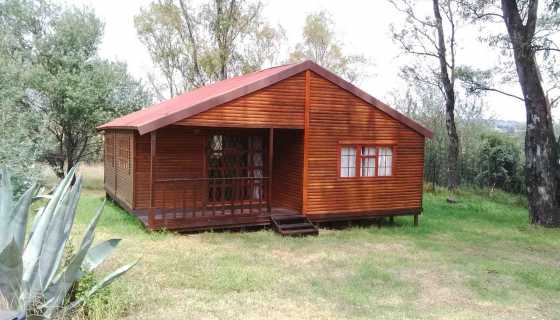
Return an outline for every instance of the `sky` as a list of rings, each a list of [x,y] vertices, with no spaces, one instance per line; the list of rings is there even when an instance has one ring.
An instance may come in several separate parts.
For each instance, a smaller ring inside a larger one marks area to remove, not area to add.
[[[287,42],[286,49],[292,48],[300,40],[306,14],[324,10],[328,11],[335,23],[335,32],[344,45],[344,49],[347,53],[364,55],[372,62],[366,71],[368,77],[357,83],[362,89],[381,100],[391,102],[391,92],[403,85],[398,76],[399,66],[404,60],[399,46],[393,42],[390,35],[390,23],[399,24],[403,17],[385,0],[346,0],[342,1],[314,0],[265,0],[264,17],[273,25],[281,25],[286,30]],[[149,54],[138,38],[133,23],[134,16],[144,7],[149,4],[150,0],[73,0],[66,3],[91,7],[105,23],[105,32],[100,51],[102,57],[126,62],[131,73],[137,77],[145,78],[148,73],[154,70]],[[457,58],[459,64],[465,64],[483,68],[488,67],[495,63],[497,54],[485,45],[476,40],[478,30],[466,28],[458,31],[463,35],[460,43],[462,47]],[[522,102],[496,93],[490,93],[485,97],[486,107],[485,116],[505,120],[525,121],[525,110]],[[506,89],[511,92],[521,96],[519,87],[515,85]]]

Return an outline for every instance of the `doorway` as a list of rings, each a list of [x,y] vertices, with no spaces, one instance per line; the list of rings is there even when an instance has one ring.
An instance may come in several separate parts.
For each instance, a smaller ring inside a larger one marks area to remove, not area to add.
[[[218,133],[208,135],[206,146],[206,172],[208,180],[208,204],[241,203],[261,203],[265,201],[266,184],[265,169],[265,142],[264,135],[253,133],[239,133]]]

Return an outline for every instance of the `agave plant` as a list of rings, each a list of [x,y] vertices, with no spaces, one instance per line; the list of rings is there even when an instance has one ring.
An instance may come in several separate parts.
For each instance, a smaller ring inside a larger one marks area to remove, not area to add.
[[[3,302],[11,309],[27,312],[29,318],[50,319],[59,314],[72,311],[98,290],[108,285],[135,265],[137,261],[124,266],[109,274],[81,298],[68,304],[64,304],[65,298],[74,283],[84,276],[86,272],[91,272],[107,258],[119,243],[121,239],[110,239],[92,247],[96,226],[103,209],[103,204],[99,209],[86,229],[80,246],[67,262],[63,264],[63,253],[73,225],[82,184],[81,178],[72,169],[49,196],[36,196],[37,187],[32,185],[17,201],[13,200],[12,188],[9,175],[6,169],[2,169],[0,180],[0,310]],[[27,237],[26,236],[28,216],[32,202],[40,198],[48,199],[47,204],[38,210]]]

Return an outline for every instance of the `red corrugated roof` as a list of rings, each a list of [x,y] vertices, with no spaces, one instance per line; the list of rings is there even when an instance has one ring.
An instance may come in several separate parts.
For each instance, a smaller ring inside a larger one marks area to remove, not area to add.
[[[266,87],[309,69],[332,82],[370,103],[394,118],[402,122],[424,136],[431,137],[433,133],[413,120],[401,114],[338,76],[310,61],[306,61],[298,64],[289,64],[275,67],[220,81],[191,91],[173,98],[116,119],[97,127],[98,130],[113,129],[136,129],[141,135],[171,124],[250,93]]]

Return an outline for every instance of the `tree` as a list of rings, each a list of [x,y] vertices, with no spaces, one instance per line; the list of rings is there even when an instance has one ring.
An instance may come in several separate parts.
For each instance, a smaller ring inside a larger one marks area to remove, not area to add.
[[[150,96],[141,83],[129,75],[124,64],[107,61],[97,57],[97,51],[103,32],[103,25],[91,10],[57,7],[48,3],[19,0],[11,0],[1,4],[0,9],[7,14],[0,19],[0,30],[7,30],[6,37],[10,40],[3,52],[19,70],[10,74],[14,81],[2,85],[15,92],[14,99],[10,99],[10,121],[17,119],[34,120],[26,122],[22,128],[16,128],[5,134],[7,139],[28,138],[36,142],[32,146],[35,153],[31,159],[23,157],[25,161],[43,160],[50,164],[57,175],[61,177],[78,162],[99,153],[100,140],[95,130],[96,126],[113,117],[127,113],[149,103]],[[17,163],[16,149],[7,151],[13,155],[5,160],[10,167]],[[19,30],[13,30],[13,26],[20,26]]]
[[[44,132],[41,125],[41,118],[36,114],[27,112],[21,103],[25,96],[26,83],[30,76],[31,54],[29,49],[34,41],[41,36],[42,24],[48,15],[47,7],[35,3],[13,0],[0,2],[0,111],[0,146],[0,165],[8,165],[16,175],[12,177],[17,195],[30,186],[33,180],[37,180],[41,171],[36,162],[40,156],[40,146]]]
[[[558,12],[560,5],[560,0],[550,0],[546,2],[547,6],[544,10],[539,11],[538,0],[515,1],[509,0],[501,0],[499,4],[494,1],[465,1],[464,5],[472,17],[478,20],[494,22],[499,21],[505,24],[507,33],[497,44],[504,44],[503,48],[512,53],[518,80],[523,96],[518,98],[524,102],[526,111],[525,160],[525,177],[529,206],[530,223],[548,226],[560,226],[560,178],[559,149],[558,142],[555,137],[551,111],[551,107],[558,99],[549,99],[548,93],[559,86],[555,82],[546,92],[543,83],[543,75],[539,66],[538,53],[543,55],[541,62],[551,55],[560,51],[551,36],[558,33],[560,29],[560,19]],[[545,69],[554,77],[557,72],[554,66]]]
[[[408,86],[405,90],[400,87],[394,93],[393,105],[403,113],[430,128],[434,134],[432,139],[426,140],[424,172],[425,181],[434,185],[447,185],[447,161],[446,152],[448,145],[444,98],[435,86],[420,82],[410,82],[410,79],[405,79]],[[457,133],[461,142],[459,153],[458,172],[462,184],[471,185],[480,184],[477,177],[480,171],[482,152],[481,134],[493,134],[492,120],[485,119],[483,112],[485,108],[483,100],[476,96],[464,94],[459,90],[456,96],[456,113]]]
[[[165,87],[168,92],[167,96],[172,97],[185,91],[219,80],[260,69],[263,65],[275,63],[280,43],[284,36],[282,28],[275,28],[264,21],[262,14],[263,5],[260,1],[232,0],[216,0],[208,1],[197,7],[192,7],[184,0],[161,0],[152,2],[147,8],[143,8],[134,20],[139,38],[147,48],[155,64],[165,79]],[[161,97],[166,96],[155,80],[155,76],[151,75],[153,82]]]
[[[539,48],[534,45],[534,39],[538,16],[538,0],[529,0],[526,4],[525,19],[522,18],[522,12],[516,1],[502,0],[502,12],[512,46],[519,81],[524,97],[527,116],[527,124],[525,146],[526,168],[526,179],[531,222],[548,226],[560,226],[560,170],[558,150],[558,143],[555,138],[549,102],[543,88],[539,68],[536,61],[535,52]]]
[[[422,60],[421,63],[403,68],[406,77],[418,82],[422,82],[436,86],[443,95],[445,102],[445,120],[448,144],[447,151],[447,186],[449,190],[455,190],[459,184],[458,162],[460,146],[459,138],[455,121],[455,109],[456,99],[455,95],[456,71],[456,28],[458,20],[456,16],[457,8],[456,2],[452,0],[432,0],[432,14],[424,18],[420,17],[421,9],[415,6],[414,2],[409,0],[389,0],[397,10],[406,16],[405,28],[397,31],[393,26],[393,38],[401,47],[404,52]],[[431,58],[437,64],[431,65],[425,63]]]
[[[355,55],[345,54],[343,49],[344,45],[341,41],[337,39],[334,29],[334,23],[327,11],[320,11],[307,15],[303,31],[303,39],[300,43],[296,44],[295,48],[290,54],[289,58],[291,62],[300,62],[309,59],[326,68],[340,75],[348,81],[353,82],[364,76],[363,67],[367,63],[367,59],[362,55]]]

